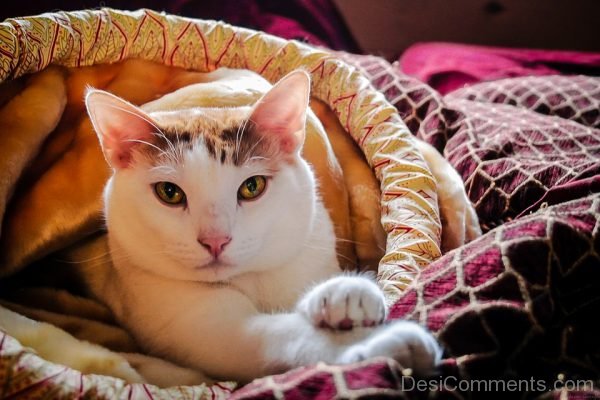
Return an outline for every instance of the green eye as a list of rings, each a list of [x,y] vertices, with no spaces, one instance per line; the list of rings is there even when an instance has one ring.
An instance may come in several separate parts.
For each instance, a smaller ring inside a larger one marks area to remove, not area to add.
[[[263,176],[254,176],[245,180],[239,188],[238,191],[238,198],[241,200],[252,200],[256,198],[262,194],[266,187],[266,178]]]
[[[160,200],[169,205],[179,205],[185,202],[185,194],[181,188],[175,184],[170,182],[159,182],[154,185],[154,189],[156,194]]]

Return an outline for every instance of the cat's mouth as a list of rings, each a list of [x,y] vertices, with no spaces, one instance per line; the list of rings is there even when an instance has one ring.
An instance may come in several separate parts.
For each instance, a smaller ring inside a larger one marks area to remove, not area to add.
[[[216,271],[226,269],[233,267],[233,264],[230,263],[223,260],[218,259],[214,259],[209,262],[195,267],[196,270],[214,270]]]
[[[234,274],[234,264],[218,259],[214,259],[209,262],[201,265],[196,266],[194,269],[202,281],[213,282],[221,281],[227,279]]]

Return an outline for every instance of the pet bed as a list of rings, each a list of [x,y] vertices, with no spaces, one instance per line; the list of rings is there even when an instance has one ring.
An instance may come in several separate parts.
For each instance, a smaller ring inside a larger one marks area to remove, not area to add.
[[[142,384],[125,385],[121,380],[87,375],[41,360],[6,334],[0,340],[0,374],[3,385],[2,397],[121,397],[148,398],[176,397],[293,398],[369,397],[410,398],[600,398],[600,359],[599,332],[595,318],[600,307],[600,241],[599,237],[600,215],[600,79],[588,76],[554,76],[509,78],[477,84],[442,95],[423,82],[407,76],[381,58],[337,53],[337,57],[358,68],[398,111],[411,133],[435,145],[461,173],[486,233],[477,240],[447,254],[417,273],[412,284],[400,292],[387,290],[393,303],[391,316],[415,319],[436,332],[447,353],[440,372],[419,387],[397,364],[381,358],[347,366],[316,365],[265,378],[238,389],[228,382],[208,387],[187,387],[165,390]],[[2,31],[3,79],[9,79],[47,64],[58,29],[45,31],[35,19],[9,23]],[[93,37],[107,27],[89,22],[93,12],[45,16],[66,28],[74,50],[82,50],[80,37]],[[162,41],[158,22],[150,34],[140,34],[147,42]],[[102,21],[119,20],[121,13],[105,10],[99,12]],[[338,63],[322,52],[312,53],[317,66],[322,60]],[[75,54],[60,50],[56,58],[79,59]],[[35,164],[42,164],[27,176],[40,176],[44,165],[38,157]],[[143,12],[136,17],[162,20],[160,15]],[[19,88],[4,84],[3,99]],[[15,52],[17,40],[33,51]],[[107,62],[102,49],[92,60]],[[342,116],[344,101],[333,109]],[[14,183],[8,175],[2,184]],[[388,283],[398,282],[392,274]],[[162,61],[162,53],[152,55]],[[322,67],[316,75],[328,72]]]
[[[223,67],[251,69],[273,82],[299,66],[312,74],[312,95],[321,102],[314,105],[331,138],[304,151],[318,171],[319,158],[331,161],[319,176],[327,205],[342,237],[360,242],[361,216],[373,223],[365,204],[381,205],[387,250],[379,265],[379,278],[390,304],[394,304],[421,269],[439,256],[439,227],[434,180],[415,146],[411,135],[393,107],[360,73],[329,52],[218,22],[188,19],[146,10],[131,12],[104,10],[49,14],[5,21],[0,27],[0,78],[3,82],[0,113],[2,160],[1,201],[2,223],[0,272],[4,302],[19,312],[51,321],[85,339],[86,332],[73,332],[72,319],[56,316],[48,307],[110,323],[110,316],[94,304],[78,303],[78,310],[69,309],[71,303],[52,292],[49,299],[43,291],[14,290],[26,280],[29,285],[41,276],[62,288],[70,283],[60,272],[69,256],[78,261],[103,255],[95,246],[102,242],[101,189],[109,173],[83,110],[82,95],[86,85],[125,90],[118,94],[137,104],[150,100],[158,93],[148,91],[148,87],[160,87],[159,93],[169,92],[195,76],[193,71],[208,72]],[[3,398],[60,398],[83,397],[112,398],[227,397],[235,384],[231,383],[162,389],[146,384],[128,384],[116,378],[87,374],[44,360],[3,331],[0,335],[0,372]],[[370,377],[370,369],[399,369],[392,361],[380,360],[337,369],[322,364],[307,370],[342,376],[345,371]],[[135,349],[135,344],[121,333],[104,329],[105,346],[121,351]],[[368,393],[396,393],[369,378],[350,390]],[[381,185],[369,188],[370,177],[359,178],[355,183],[344,179],[345,175],[355,176],[361,165],[370,166]],[[332,132],[348,132],[363,152],[353,152],[346,139],[347,135],[332,137]],[[360,260],[364,250],[345,245],[344,256]],[[165,66],[186,68],[174,78]],[[371,193],[378,193],[373,204]],[[283,378],[289,383],[298,378]],[[335,155],[328,155],[330,146]],[[242,391],[233,396],[245,396]]]

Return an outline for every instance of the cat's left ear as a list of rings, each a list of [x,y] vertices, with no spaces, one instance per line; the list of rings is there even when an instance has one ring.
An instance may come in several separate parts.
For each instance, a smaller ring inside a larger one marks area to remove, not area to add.
[[[126,168],[131,164],[133,148],[141,143],[151,141],[157,129],[151,118],[139,108],[123,99],[105,91],[94,89],[89,89],[85,98],[85,103],[93,126],[97,134],[106,159],[111,166],[116,169]]]
[[[260,133],[277,141],[281,150],[285,153],[291,154],[299,151],[304,143],[306,118],[310,93],[310,77],[305,71],[297,70],[290,73],[283,78],[268,92],[260,99],[252,112],[250,119],[257,127]]]

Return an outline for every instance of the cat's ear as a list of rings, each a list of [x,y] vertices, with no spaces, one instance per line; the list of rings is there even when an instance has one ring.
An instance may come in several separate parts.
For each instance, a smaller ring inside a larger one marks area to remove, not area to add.
[[[109,164],[116,169],[127,168],[131,162],[133,148],[142,142],[151,140],[157,129],[151,118],[139,108],[124,100],[110,93],[100,90],[88,89],[85,99],[85,103],[93,126],[99,138],[102,149]]]
[[[301,148],[305,138],[306,113],[308,108],[310,91],[310,77],[305,71],[297,70],[287,75],[271,88],[259,101],[252,112],[250,119],[257,127],[260,133],[278,141],[281,151],[289,154],[298,152]]]

